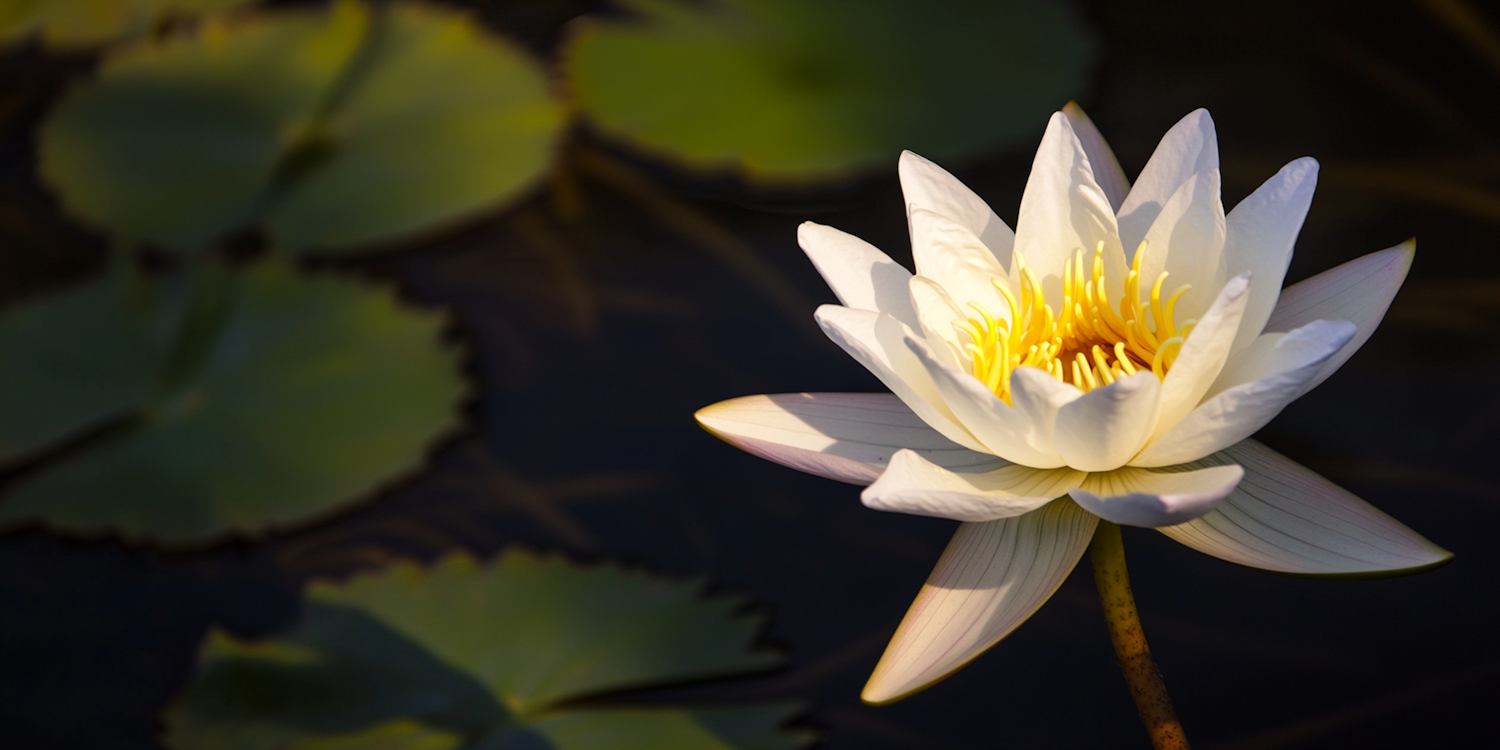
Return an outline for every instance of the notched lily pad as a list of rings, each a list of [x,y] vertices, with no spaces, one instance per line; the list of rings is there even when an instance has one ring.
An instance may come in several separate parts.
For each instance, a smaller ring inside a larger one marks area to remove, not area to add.
[[[47,48],[60,49],[85,48],[144,34],[165,20],[223,12],[251,4],[255,0],[7,0],[0,9],[0,41],[16,41],[36,35]]]
[[[203,646],[198,676],[166,713],[166,745],[174,750],[289,748],[473,748],[521,750],[793,750],[811,741],[808,732],[777,728],[802,709],[795,704],[700,708],[615,704],[576,703],[579,698],[647,686],[745,674],[781,663],[777,655],[750,649],[762,618],[737,614],[741,600],[702,598],[700,585],[664,581],[613,566],[587,567],[511,550],[487,565],[457,553],[428,568],[406,562],[347,582],[311,584],[303,622],[290,633],[255,644],[214,632]]]
[[[322,515],[419,466],[430,443],[455,424],[455,408],[464,391],[455,352],[439,343],[441,316],[404,309],[387,293],[343,280],[300,277],[280,263],[266,263],[226,286],[215,330],[184,356],[184,336],[159,321],[180,319],[184,294],[158,285],[156,307],[143,313],[122,305],[115,275],[56,299],[0,315],[0,415],[24,415],[0,432],[10,457],[123,416],[127,419],[117,432],[76,446],[22,475],[0,501],[0,523],[11,525],[39,520],[56,529],[87,533],[108,531],[167,544],[196,542],[230,531],[250,534]]]
[[[934,159],[951,159],[1032,135],[1048,113],[1080,92],[1094,57],[1092,39],[1063,3],[1034,0],[934,0],[918,3],[895,0],[711,0],[619,0],[634,17],[581,19],[564,51],[564,70],[582,112],[604,133],[691,167],[738,170],[752,178],[786,181],[837,176],[875,165],[891,165],[903,148]]]
[[[371,6],[348,0],[321,9],[294,9],[210,23],[159,41],[141,42],[108,57],[95,80],[68,93],[41,129],[41,170],[71,212],[125,239],[189,251],[245,225],[263,224],[275,245],[292,250],[346,251],[361,244],[400,239],[498,206],[512,199],[547,170],[563,119],[540,66],[517,47],[481,30],[465,13],[406,1]]]

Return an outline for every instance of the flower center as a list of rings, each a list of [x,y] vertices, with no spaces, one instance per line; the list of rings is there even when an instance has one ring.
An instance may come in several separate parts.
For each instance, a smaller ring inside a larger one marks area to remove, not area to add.
[[[1009,307],[1009,319],[997,318],[976,301],[968,303],[980,316],[953,325],[971,339],[965,348],[972,356],[974,375],[1009,405],[1010,401],[1010,375],[1018,366],[1036,367],[1086,392],[1147,369],[1161,379],[1170,369],[1197,320],[1188,320],[1179,328],[1173,319],[1176,302],[1192,286],[1183,284],[1164,298],[1161,290],[1168,273],[1162,272],[1150,288],[1148,299],[1142,301],[1140,268],[1147,246],[1141,242],[1123,284],[1123,297],[1115,308],[1109,300],[1103,262],[1103,242],[1099,242],[1087,267],[1081,247],[1064,264],[1062,309],[1059,315],[1046,303],[1041,284],[1018,251],[1015,256],[1021,283],[1019,301],[1003,278],[990,279]]]

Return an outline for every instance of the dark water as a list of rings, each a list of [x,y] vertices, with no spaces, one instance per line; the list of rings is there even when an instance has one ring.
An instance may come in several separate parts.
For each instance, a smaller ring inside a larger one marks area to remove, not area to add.
[[[828,748],[1146,747],[1104,631],[1088,571],[1081,568],[1034,618],[979,661],[925,693],[888,708],[862,707],[857,693],[955,524],[863,509],[857,488],[799,474],[740,453],[697,429],[690,413],[717,400],[759,392],[880,390],[879,383],[812,328],[811,308],[833,299],[795,245],[795,225],[808,218],[855,233],[910,263],[893,156],[890,169],[860,186],[794,200],[703,200],[704,188],[676,181],[676,199],[717,223],[772,265],[808,307],[793,318],[753,284],[627,197],[585,181],[583,221],[548,226],[569,252],[562,262],[503,216],[366,264],[425,304],[451,307],[478,386],[468,434],[434,450],[432,470],[329,523],[265,541],[173,555],[23,529],[0,537],[0,748],[153,748],[155,710],[185,683],[198,640],[211,622],[253,636],[293,622],[300,582],[379,563],[393,554],[432,556],[455,546],[489,553],[511,542],[639,563],[677,577],[707,574],[719,589],[747,592],[774,615],[767,638],[791,649],[791,668],[762,678],[693,689],[704,700],[810,697]],[[1094,88],[1079,98],[1133,175],[1174,120],[1202,105],[1216,117],[1229,206],[1290,159],[1311,154],[1324,164],[1318,196],[1298,244],[1289,282],[1416,235],[1417,263],[1386,324],[1343,370],[1272,423],[1258,438],[1346,487],[1458,555],[1450,566],[1425,575],[1380,581],[1314,581],[1274,576],[1210,559],[1148,530],[1127,529],[1125,540],[1145,627],[1189,734],[1199,748],[1483,747],[1498,744],[1491,715],[1500,698],[1500,645],[1495,641],[1500,519],[1500,293],[1455,288],[1456,283],[1500,278],[1500,67],[1418,2],[1163,2],[1085,3],[1106,50]],[[3,62],[6,84],[21,103],[4,126],[4,288],[12,297],[87,268],[101,244],[53,217],[46,195],[29,182],[29,128],[69,66],[16,56]],[[1012,222],[1032,157],[1028,145],[953,169]],[[540,39],[557,19],[524,2]],[[1500,10],[1473,3],[1498,28]],[[543,212],[543,197],[519,210]]]

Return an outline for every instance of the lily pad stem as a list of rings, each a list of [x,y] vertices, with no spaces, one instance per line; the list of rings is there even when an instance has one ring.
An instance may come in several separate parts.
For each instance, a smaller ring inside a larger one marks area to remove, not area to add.
[[[1090,544],[1089,552],[1098,591],[1110,637],[1130,691],[1155,750],[1187,750],[1189,746],[1143,632],[1128,576],[1119,525],[1101,519]]]

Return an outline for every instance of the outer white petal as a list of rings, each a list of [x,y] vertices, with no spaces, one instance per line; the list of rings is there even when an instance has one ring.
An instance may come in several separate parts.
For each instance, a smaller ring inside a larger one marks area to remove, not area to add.
[[[1256,379],[1242,383],[1211,396],[1131,461],[1133,467],[1161,467],[1194,461],[1235,444],[1259,430],[1302,392],[1303,386],[1319,373],[1325,362],[1355,335],[1355,326],[1345,321],[1319,320],[1283,336],[1261,337],[1270,342],[1269,352],[1260,352],[1253,346],[1245,351],[1258,355],[1227,364],[1225,371],[1265,373]]]
[[[1197,406],[1214,383],[1225,364],[1247,299],[1251,280],[1243,274],[1231,280],[1223,288],[1214,304],[1196,324],[1162,383],[1160,416],[1152,437],[1158,438]]]
[[[927,210],[953,220],[966,228],[988,248],[1000,264],[1008,270],[1015,234],[993,211],[986,203],[948,172],[930,161],[906,150],[901,156],[898,169],[902,188],[909,214],[914,209]]]
[[[1185,284],[1192,287],[1177,303],[1175,317],[1178,321],[1200,318],[1208,308],[1227,277],[1223,251],[1225,243],[1226,221],[1220,199],[1220,177],[1217,169],[1210,169],[1192,175],[1170,196],[1146,234],[1146,253],[1141,265],[1142,287],[1148,290],[1162,272],[1169,273],[1162,290],[1165,296]]]
[[[1060,111],[1067,117],[1074,132],[1089,159],[1097,183],[1108,199],[1113,209],[1118,212],[1131,186],[1115,155],[1102,135],[1076,102],[1070,102]]]
[[[1108,386],[1093,390],[1061,408],[1058,413],[1055,430],[1055,448],[1067,465],[1073,468],[1090,472],[1110,471],[1126,464],[1143,446],[1153,430],[1158,413],[1160,382],[1152,372],[1146,371],[1121,379]]]
[[[879,378],[892,392],[925,422],[950,440],[975,451],[986,452],[982,444],[954,417],[922,364],[904,343],[905,339],[914,336],[912,329],[889,315],[831,305],[822,305],[814,316],[826,335]]]
[[[885,472],[861,494],[863,504],[873,509],[898,512],[970,522],[981,522],[1017,516],[1034,510],[1078,487],[1087,474],[1066,468],[1046,470],[1011,464],[984,472],[955,473],[927,460],[911,450],[903,450],[896,453]]]
[[[1084,509],[1107,520],[1124,525],[1147,527],[1158,527],[1182,523],[1198,517],[1214,509],[1231,492],[1244,476],[1244,472],[1239,466],[1223,465],[1187,471],[1169,471],[1126,467],[1109,472],[1090,474],[1080,488],[1072,491],[1071,496]]]
[[[1037,153],[1021,202],[1017,227],[1016,249],[1041,278],[1047,300],[1055,309],[1060,309],[1064,261],[1080,249],[1090,256],[1099,241],[1105,242],[1105,270],[1108,278],[1123,279],[1126,270],[1123,252],[1120,247],[1113,208],[1095,180],[1088,157],[1073,131],[1066,116],[1059,112],[1052,117]]]
[[[1181,119],[1164,136],[1119,209],[1119,232],[1128,258],[1133,256],[1134,251],[1173,193],[1194,174],[1219,167],[1216,136],[1213,121],[1206,110],[1198,109]]]
[[[905,449],[936,465],[956,471],[985,472],[1007,464],[994,456],[965,449],[939,434],[892,394],[826,393],[801,393],[748,396],[724,401],[699,410],[694,416],[702,427],[715,436],[750,453],[804,472],[863,486],[877,479],[898,450]]]
[[[1235,349],[1245,346],[1266,328],[1266,322],[1277,302],[1278,296],[1293,250],[1293,246],[1310,205],[1316,185],[1319,164],[1310,157],[1290,162],[1231,211],[1227,218],[1227,236],[1224,253],[1229,274],[1252,272],[1255,282],[1252,295],[1241,323]],[[1320,317],[1349,319],[1338,315],[1325,315]]]
[[[958,421],[985,446],[986,451],[1017,464],[1039,468],[1055,468],[1065,464],[1050,444],[1042,439],[1048,430],[1032,421],[1033,412],[1018,411],[1007,405],[975,377],[941,361],[924,341],[912,338],[906,341],[908,348],[926,370],[939,393]]]
[[[1206,458],[1202,463],[1237,463],[1247,471],[1244,480],[1218,507],[1206,515],[1180,525],[1161,528],[1162,533],[1194,549],[1237,564],[1284,573],[1328,577],[1370,577],[1418,572],[1444,564],[1453,556],[1389,516],[1318,475],[1251,439]]]
[[[1334,372],[1367,341],[1378,325],[1409,271],[1415,253],[1415,241],[1409,242],[1353,260],[1286,288],[1266,326],[1268,331],[1289,331],[1318,319],[1338,319],[1350,321],[1358,327],[1358,333],[1344,347],[1326,361],[1321,371],[1301,388],[1303,393],[1315,387]]]
[[[1056,591],[1086,550],[1099,519],[1067,499],[1059,499],[1033,512],[1013,518],[961,525],[912,605],[862,693],[863,701],[873,704],[891,703],[929,686],[967,664],[1023,623]]]
[[[804,222],[798,229],[799,243],[841,302],[850,308],[883,312],[913,327],[917,325],[916,313],[912,310],[907,286],[912,275],[908,270],[862,239],[833,228],[811,222]]]
[[[1010,319],[1004,299],[991,283],[994,278],[1008,284],[1008,274],[974,234],[958,223],[927,210],[913,209],[909,217],[916,271],[919,276],[929,278],[944,288],[956,304],[964,308],[971,302],[978,302],[993,314]]]

